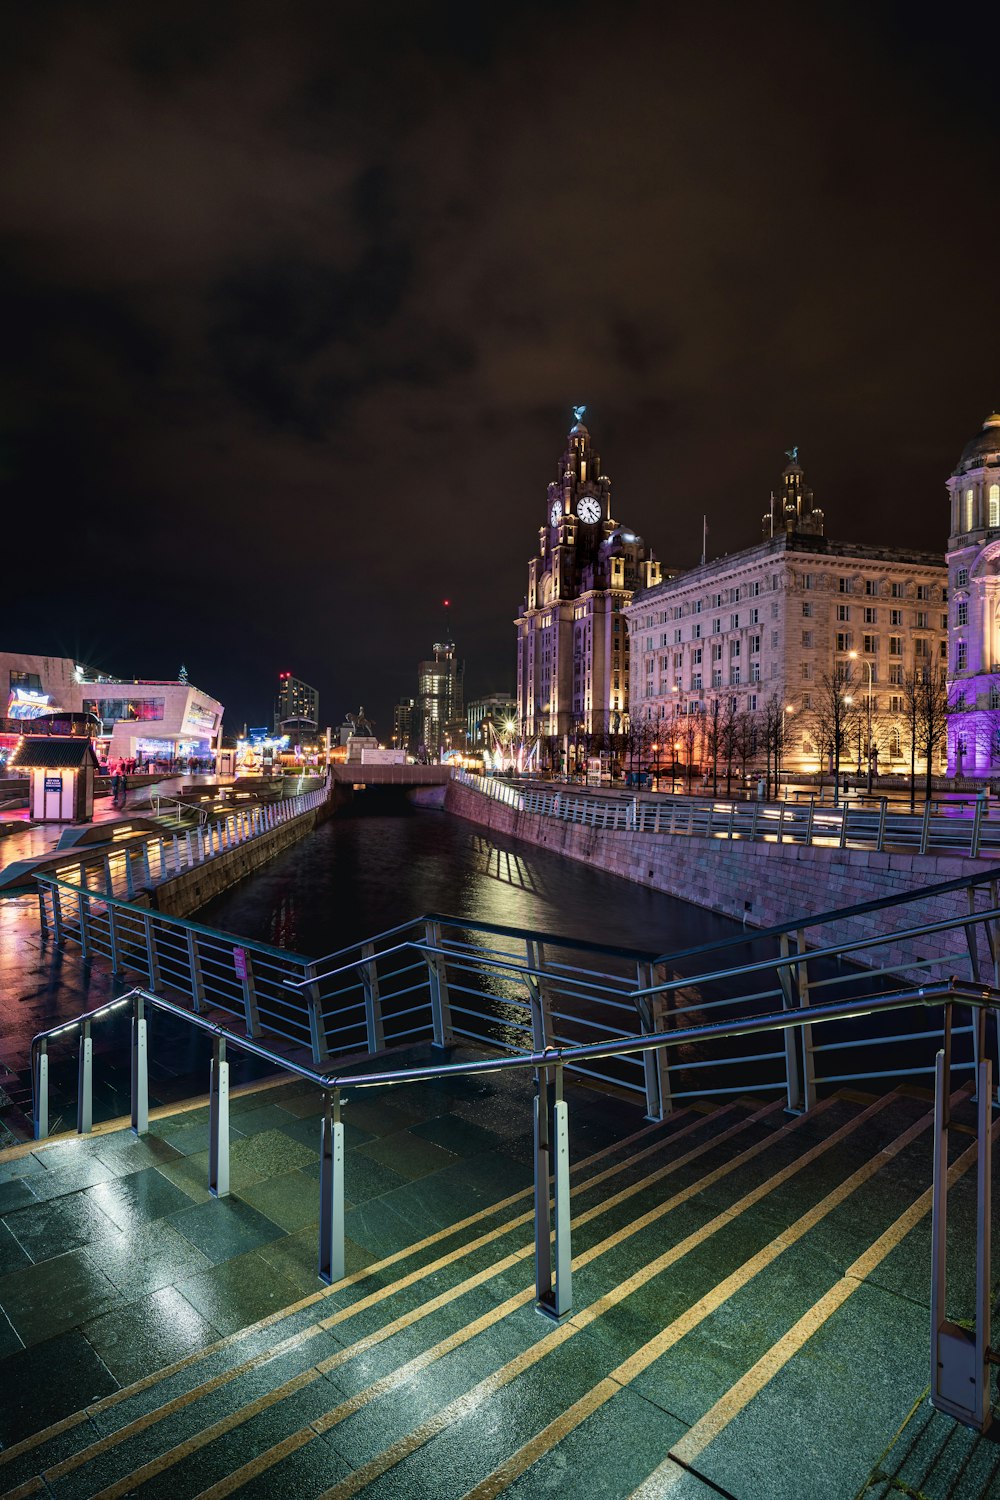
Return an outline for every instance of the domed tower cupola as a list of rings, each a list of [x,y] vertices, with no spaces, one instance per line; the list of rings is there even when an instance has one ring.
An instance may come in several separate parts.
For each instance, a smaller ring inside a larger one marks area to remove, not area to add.
[[[790,535],[795,533],[821,536],[824,532],[824,512],[813,504],[813,491],[805,484],[803,468],[798,461],[798,446],[786,451],[787,464],[782,472],[778,491],[771,493],[769,510],[762,517],[762,532],[764,541],[782,533]]]
[[[574,516],[585,526],[600,526],[601,522],[611,520],[610,497],[610,480],[601,472],[599,455],[592,448],[590,434],[582,419],[587,407],[573,407],[574,423],[569,432],[566,446],[560,462],[558,478],[547,486],[546,520],[549,527],[558,527],[564,519]]]
[[[987,417],[979,433],[966,444],[956,467],[948,482],[951,511],[949,551],[990,534],[1000,532],[1000,412],[995,411]]]

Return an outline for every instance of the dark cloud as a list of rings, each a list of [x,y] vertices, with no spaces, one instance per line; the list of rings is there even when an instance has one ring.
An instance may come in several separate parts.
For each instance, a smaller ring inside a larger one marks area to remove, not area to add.
[[[909,7],[639,4],[262,4],[38,4],[19,11],[0,62],[0,429],[7,515],[61,537],[42,569],[14,570],[4,590],[4,642],[53,649],[77,634],[111,666],[149,676],[186,664],[242,718],[266,714],[275,671],[290,666],[319,685],[330,718],[358,700],[376,704],[381,726],[441,623],[438,600],[447,593],[473,689],[512,684],[511,626],[572,402],[583,400],[621,513],[672,563],[696,559],[703,511],[719,551],[752,543],[784,447],[797,441],[833,533],[846,537],[944,548],[943,478],[1000,390],[990,336],[1000,310],[989,202],[999,132],[985,82],[967,68],[968,18],[960,7],[925,24]],[[978,19],[976,54],[988,56],[997,21]]]

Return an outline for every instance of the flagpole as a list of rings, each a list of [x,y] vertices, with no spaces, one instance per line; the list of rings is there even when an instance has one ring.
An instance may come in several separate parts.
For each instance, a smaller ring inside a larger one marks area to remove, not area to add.
[[[701,557],[701,564],[705,565],[707,557],[707,516],[703,515],[703,543]]]

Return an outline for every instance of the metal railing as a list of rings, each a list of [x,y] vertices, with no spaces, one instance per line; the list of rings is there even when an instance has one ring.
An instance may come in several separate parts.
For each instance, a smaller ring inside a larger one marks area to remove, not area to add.
[[[157,791],[152,791],[149,798],[154,814],[157,818],[164,816],[163,811],[164,805],[171,809],[166,816],[172,815],[175,823],[179,824],[193,816],[195,821],[202,825],[206,824],[210,818],[210,810],[199,803],[194,803]]]
[[[268,804],[238,807],[207,818],[196,827],[159,834],[135,833],[129,829],[124,837],[112,837],[112,843],[100,846],[80,845],[66,851],[65,860],[54,867],[54,875],[61,884],[70,883],[106,897],[116,896],[131,900],[142,890],[170,879],[253,840],[321,805],[328,798],[327,790],[322,789]],[[40,899],[43,930],[50,905],[40,884]],[[44,877],[33,873],[33,878],[40,882]]]
[[[918,815],[893,810],[887,798],[878,799],[878,805],[743,801],[719,798],[578,793],[570,789],[521,788],[502,780],[459,771],[456,780],[514,809],[606,831],[681,835],[730,840],[746,840],[840,848],[893,849],[923,854],[944,852],[976,858],[1000,855],[1000,817],[989,817],[985,798],[977,798],[970,814],[950,800],[927,801]]]
[[[127,976],[223,1024],[236,1019],[252,1040],[268,1035],[291,1057],[301,1050],[317,1068],[334,1059],[376,1053],[416,1041],[470,1041],[516,1054],[645,1035],[714,1018],[740,1020],[772,1005],[806,1013],[801,1031],[780,1050],[702,1057],[692,1048],[659,1063],[619,1049],[612,1063],[573,1061],[572,1069],[599,1083],[615,1085],[643,1100],[649,1118],[662,1118],[676,1102],[701,1095],[784,1090],[790,1109],[811,1109],[818,1085],[917,1077],[933,1072],[932,1050],[922,1032],[880,1031],[873,1022],[833,1031],[820,1043],[808,1024],[811,1006],[846,994],[876,996],[901,983],[966,974],[973,983],[1000,983],[1000,869],[987,872],[801,919],[759,932],[743,932],[701,947],[660,954],[432,913],[320,958],[248,940],[50,876],[38,876],[43,933],[109,964],[125,986]],[[972,1068],[978,1060],[970,1041],[955,1066]]]
[[[216,1198],[229,1192],[229,1093],[227,1047],[234,1047],[271,1061],[321,1088],[324,1097],[320,1129],[320,1218],[318,1277],[330,1285],[345,1277],[345,1140],[341,1111],[345,1092],[463,1076],[532,1068],[535,1079],[533,1118],[535,1292],[537,1309],[560,1322],[573,1312],[568,1110],[563,1091],[563,1072],[572,1065],[640,1054],[658,1061],[669,1050],[776,1031],[789,1037],[806,1024],[805,1013],[785,1011],[652,1033],[639,1039],[607,1041],[582,1046],[534,1050],[526,1055],[408,1067],[364,1075],[324,1073],[285,1060],[270,1048],[236,1035],[142,988],[70,1024],[81,1026],[81,1094],[92,1097],[90,1023],[113,1006],[132,1005],[131,1072],[132,1129],[141,1137],[148,1129],[148,1048],[146,1006],[168,1011],[213,1037],[210,1083],[208,1186]],[[954,980],[888,994],[813,1007],[808,1022],[813,1026],[913,1008],[943,1007],[935,1067],[931,1307],[932,1318],[931,1401],[936,1407],[983,1432],[992,1417],[990,1366],[997,1358],[991,1347],[990,1237],[993,1136],[998,1128],[991,1122],[992,1061],[986,1054],[987,1012],[1000,1013],[1000,990]],[[976,1090],[977,1223],[975,1289],[976,1318],[971,1329],[947,1318],[947,1223],[950,1178],[949,1127],[952,1108],[970,1089],[951,1095],[955,1003],[969,1008],[977,1041]],[[47,1043],[65,1027],[41,1034],[32,1045],[32,1078],[47,1079]]]

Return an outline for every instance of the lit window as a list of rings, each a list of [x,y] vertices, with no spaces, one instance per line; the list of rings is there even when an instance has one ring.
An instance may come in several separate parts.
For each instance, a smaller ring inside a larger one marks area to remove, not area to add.
[[[989,490],[989,517],[988,524],[991,529],[1000,527],[1000,484],[992,483]]]
[[[973,528],[974,506],[974,491],[971,487],[966,490],[965,497],[965,531],[971,531]]]

